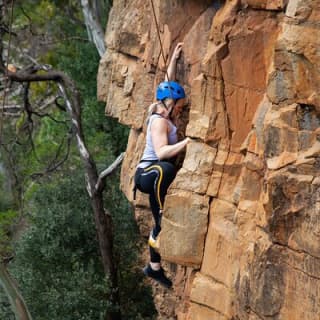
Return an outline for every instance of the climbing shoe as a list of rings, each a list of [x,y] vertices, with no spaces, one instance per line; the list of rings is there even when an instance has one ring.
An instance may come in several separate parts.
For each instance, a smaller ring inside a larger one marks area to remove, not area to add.
[[[148,244],[157,251],[159,251],[160,243],[159,239],[159,235],[155,238],[153,235],[153,234],[152,230],[149,236],[148,243]]]
[[[171,288],[172,287],[172,283],[170,279],[165,276],[163,268],[161,266],[160,270],[153,270],[150,265],[149,263],[147,266],[143,268],[143,273],[147,276],[153,279],[163,286],[167,288]]]

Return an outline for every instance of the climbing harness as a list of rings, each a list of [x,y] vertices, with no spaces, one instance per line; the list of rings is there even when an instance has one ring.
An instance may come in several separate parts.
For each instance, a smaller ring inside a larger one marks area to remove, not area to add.
[[[138,185],[137,181],[134,181],[134,185],[132,190],[133,192],[133,200],[136,200],[136,193],[138,188],[137,185]],[[140,163],[150,163],[150,165],[152,165],[160,161],[158,160],[140,160],[139,164]]]

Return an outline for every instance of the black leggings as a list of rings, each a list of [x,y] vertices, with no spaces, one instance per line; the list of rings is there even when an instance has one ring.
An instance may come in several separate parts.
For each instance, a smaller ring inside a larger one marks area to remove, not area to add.
[[[156,238],[161,230],[161,212],[163,208],[164,200],[166,194],[169,186],[175,178],[176,172],[174,165],[168,162],[160,161],[156,162],[145,168],[138,168],[135,175],[135,182],[136,186],[141,192],[149,194],[149,201],[155,224],[152,233],[154,238]],[[160,262],[161,258],[159,254],[149,245],[150,252],[151,262]]]

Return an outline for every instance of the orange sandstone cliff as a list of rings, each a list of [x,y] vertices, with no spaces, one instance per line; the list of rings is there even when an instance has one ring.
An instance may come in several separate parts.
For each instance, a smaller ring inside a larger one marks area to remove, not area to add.
[[[177,42],[184,41],[183,53],[177,64],[177,79],[186,89],[190,102],[183,115],[181,137],[185,135],[194,139],[188,146],[178,174],[167,195],[161,233],[161,251],[174,280],[174,292],[155,289],[155,301],[159,311],[159,319],[202,320],[251,319],[315,320],[320,318],[320,0],[228,0],[224,1],[178,0],[166,1],[154,0],[165,55],[169,57]],[[160,53],[160,47],[150,1],[114,0],[105,38],[107,50],[100,63],[98,78],[98,98],[106,102],[106,113],[131,127],[121,178],[122,190],[132,203],[132,178],[144,146],[143,128],[148,105],[153,101],[156,85],[164,79],[165,65]],[[149,231],[145,221],[151,220],[147,198],[139,192],[135,205],[135,214],[145,236]]]

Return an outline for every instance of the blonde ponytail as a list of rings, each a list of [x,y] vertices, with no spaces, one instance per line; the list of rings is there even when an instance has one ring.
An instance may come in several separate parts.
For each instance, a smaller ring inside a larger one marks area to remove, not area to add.
[[[157,108],[159,104],[159,102],[154,102],[156,103],[153,103],[149,106],[148,111],[148,113],[146,122],[148,125],[149,120],[153,113],[154,114],[157,110]]]

